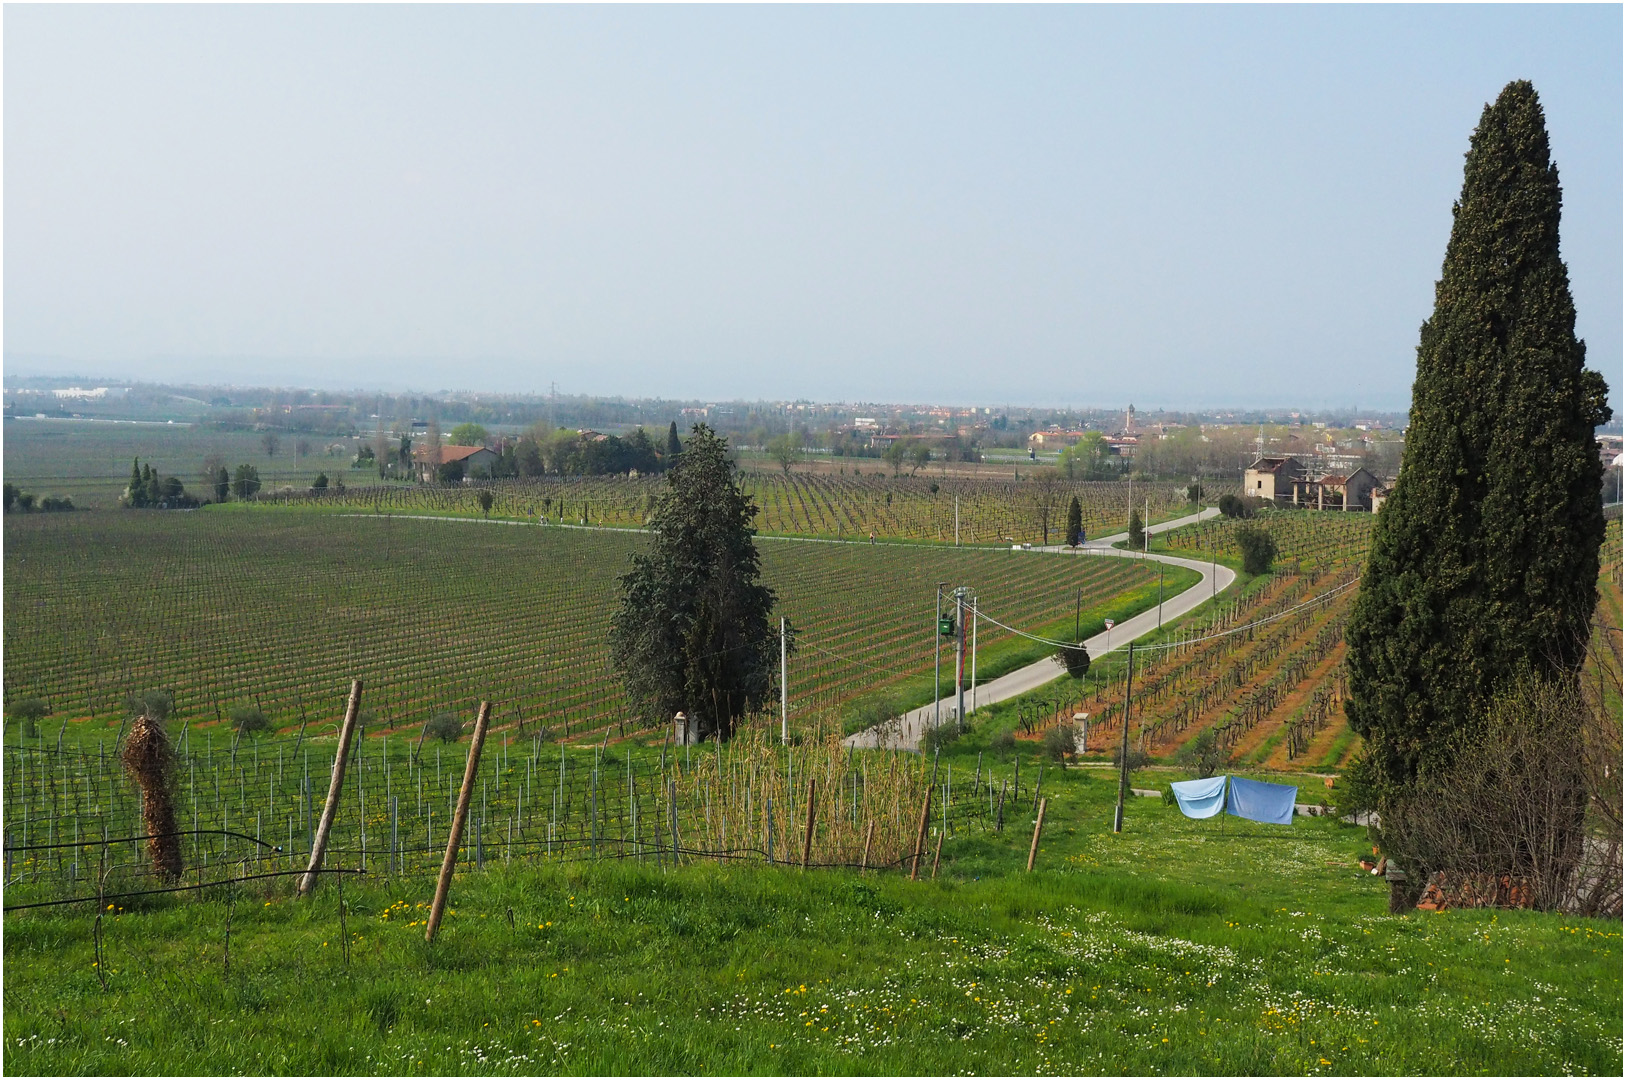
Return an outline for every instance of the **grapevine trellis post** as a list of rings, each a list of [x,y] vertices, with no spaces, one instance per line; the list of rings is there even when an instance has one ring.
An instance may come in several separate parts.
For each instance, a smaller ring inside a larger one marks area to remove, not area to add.
[[[1122,833],[1124,810],[1129,778],[1129,731],[1134,655],[1134,643],[1132,639],[1128,647],[1128,658],[1126,670],[1125,702],[1122,720],[1123,726],[1120,753],[1120,781],[1114,817],[1114,833]]]
[[[482,701],[479,709],[454,817],[451,824],[446,851],[438,878],[425,935],[426,942],[432,942],[443,917],[453,871],[456,865],[457,851],[467,817],[483,744],[489,723],[491,708],[490,701]]]
[[[309,868],[300,880],[298,890],[301,895],[308,895],[315,885],[324,857],[330,830],[337,810],[348,758],[350,743],[356,728],[362,689],[362,680],[356,678],[352,684],[331,777],[330,788],[319,826],[313,839]]]

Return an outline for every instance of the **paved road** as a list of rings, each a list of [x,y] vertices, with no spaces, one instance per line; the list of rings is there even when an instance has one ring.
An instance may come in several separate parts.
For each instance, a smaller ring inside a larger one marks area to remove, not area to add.
[[[1168,621],[1183,615],[1234,583],[1237,575],[1230,568],[1200,561],[1158,554],[1145,554],[1117,549],[1111,546],[1128,538],[1125,532],[1089,541],[1076,551],[1063,546],[1036,548],[1031,552],[1011,553],[1013,557],[1031,557],[1044,554],[1073,558],[1109,557],[1145,559],[1189,568],[1200,573],[1202,580],[1161,604],[1161,620]],[[952,695],[939,701],[940,712],[930,704],[917,708],[893,723],[860,732],[846,739],[846,745],[855,748],[917,749],[924,733],[938,714],[946,722],[951,716],[956,701]],[[1039,688],[1058,677],[1064,668],[1051,656],[979,686],[974,693],[967,691],[967,710],[970,715],[975,707],[1002,701]],[[1160,613],[1156,606],[1084,642],[1092,659],[1126,648],[1129,642],[1159,628]],[[1218,510],[1210,507],[1197,514],[1151,526],[1147,531],[1154,534],[1216,516]],[[953,686],[953,665],[948,666],[946,682]]]

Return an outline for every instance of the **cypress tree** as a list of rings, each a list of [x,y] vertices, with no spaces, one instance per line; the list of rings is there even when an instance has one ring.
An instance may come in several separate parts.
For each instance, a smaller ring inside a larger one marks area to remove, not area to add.
[[[1479,730],[1493,700],[1523,674],[1547,680],[1571,678],[1585,658],[1604,528],[1601,500],[1602,471],[1593,429],[1610,418],[1604,377],[1584,367],[1584,345],[1574,334],[1575,312],[1559,247],[1560,188],[1537,95],[1530,83],[1518,80],[1485,109],[1471,141],[1432,316],[1422,325],[1404,457],[1394,491],[1377,520],[1371,553],[1348,626],[1349,720],[1367,745],[1356,779],[1369,785],[1378,805],[1424,775],[1447,775],[1454,740]]]
[[[666,469],[672,467],[682,450],[682,445],[679,439],[675,420],[670,423],[666,444],[665,458],[663,464]]]
[[[1083,533],[1081,505],[1078,498],[1075,494],[1068,505],[1066,528],[1066,542],[1068,546],[1076,547],[1084,540]]]

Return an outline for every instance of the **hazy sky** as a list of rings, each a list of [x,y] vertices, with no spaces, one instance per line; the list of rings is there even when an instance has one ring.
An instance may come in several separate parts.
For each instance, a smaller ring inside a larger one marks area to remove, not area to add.
[[[8,371],[352,387],[545,390],[601,394],[1170,406],[1271,404],[1405,406],[1472,127],[1508,80],[1531,78],[1542,98],[1565,193],[1563,244],[1591,362],[1610,378],[1618,414],[1622,365],[1622,12],[1620,7],[716,7],[11,7],[4,9],[4,347]]]

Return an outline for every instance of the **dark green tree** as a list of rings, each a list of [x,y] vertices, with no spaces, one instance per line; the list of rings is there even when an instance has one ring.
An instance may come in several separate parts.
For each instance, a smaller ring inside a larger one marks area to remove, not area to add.
[[[636,709],[650,722],[664,722],[683,710],[704,734],[728,739],[741,717],[773,698],[779,655],[778,628],[769,626],[775,593],[760,582],[759,556],[753,541],[756,505],[737,485],[726,441],[699,423],[667,475],[666,488],[649,515],[652,542],[647,553],[632,556],[632,569],[619,579],[623,600],[610,629],[611,658]]]
[[[19,489],[7,481],[4,485],[4,511],[8,513],[11,511],[20,493]]]
[[[312,490],[318,492],[324,492],[328,489],[329,483],[329,479],[325,473],[319,473],[313,482],[312,486]]]
[[[481,507],[483,516],[488,517],[491,508],[494,502],[494,494],[490,488],[482,488],[477,495],[477,500]]]
[[[228,498],[230,492],[231,478],[226,466],[220,465],[213,478],[213,487],[216,502],[225,502]]]
[[[1132,550],[1141,550],[1145,544],[1145,533],[1140,511],[1132,508],[1129,520],[1128,529],[1128,547]]]
[[[232,483],[232,492],[238,499],[247,500],[253,498],[261,486],[261,481],[256,467],[244,464],[237,467]]]
[[[1066,523],[1066,544],[1071,547],[1076,547],[1085,540],[1083,525],[1081,505],[1078,498],[1075,494],[1071,499],[1068,508]]]
[[[666,444],[666,448],[663,463],[663,468],[672,468],[682,450],[682,445],[680,441],[675,420],[670,423]]]
[[[1252,575],[1263,574],[1268,572],[1278,553],[1278,547],[1272,535],[1265,528],[1249,525],[1237,527],[1235,535],[1236,541],[1241,551],[1244,572]]]
[[[1604,377],[1584,367],[1584,345],[1574,334],[1575,312],[1559,247],[1560,189],[1539,102],[1531,83],[1518,80],[1485,108],[1466,157],[1465,175],[1431,315],[1421,329],[1406,448],[1393,494],[1375,524],[1373,546],[1348,626],[1351,726],[1365,738],[1366,754],[1355,778],[1380,804],[1418,778],[1450,769],[1452,744],[1481,727],[1494,697],[1523,674],[1564,681],[1579,669],[1587,649],[1604,526],[1594,428],[1610,418]]]

